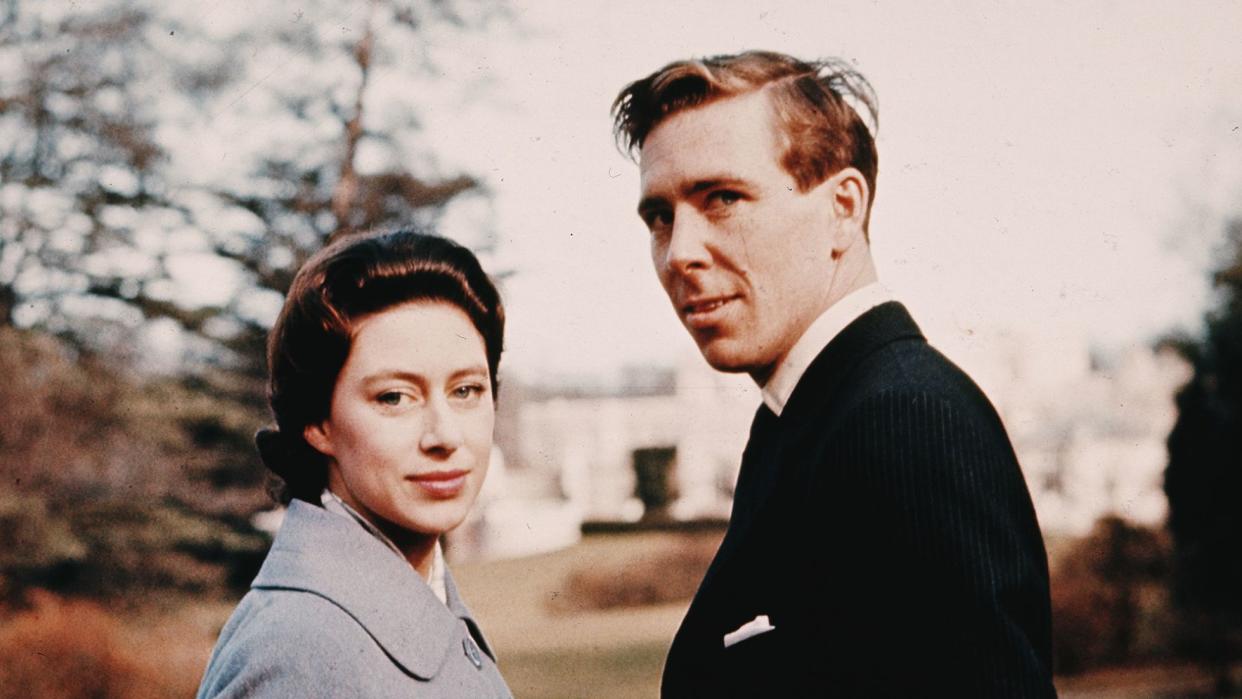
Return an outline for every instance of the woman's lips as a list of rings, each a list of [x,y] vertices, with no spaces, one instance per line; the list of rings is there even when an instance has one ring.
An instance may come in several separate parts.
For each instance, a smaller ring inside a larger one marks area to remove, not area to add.
[[[465,485],[469,470],[453,470],[451,471],[438,471],[423,473],[408,477],[408,479],[414,482],[429,495],[434,498],[445,499],[454,497],[461,492]]]

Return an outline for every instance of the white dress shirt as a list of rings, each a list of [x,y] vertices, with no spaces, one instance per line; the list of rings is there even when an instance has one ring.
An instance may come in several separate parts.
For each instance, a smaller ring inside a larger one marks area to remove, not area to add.
[[[891,291],[879,282],[873,282],[846,295],[823,312],[795,343],[761,389],[763,401],[776,415],[780,415],[786,403],[809,365],[832,340],[849,324],[874,307],[894,299]]]

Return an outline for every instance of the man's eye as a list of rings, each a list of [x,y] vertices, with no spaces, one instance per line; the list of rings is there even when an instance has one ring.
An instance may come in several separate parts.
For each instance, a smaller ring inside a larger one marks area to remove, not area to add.
[[[671,225],[673,216],[671,211],[667,210],[652,210],[643,214],[643,219],[648,229],[654,231],[666,229]]]
[[[708,198],[710,203],[728,206],[733,204],[742,199],[742,195],[736,191],[728,190],[718,190],[711,193]]]

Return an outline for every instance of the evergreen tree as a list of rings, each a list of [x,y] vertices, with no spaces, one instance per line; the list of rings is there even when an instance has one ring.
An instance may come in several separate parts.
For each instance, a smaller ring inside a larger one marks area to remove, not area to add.
[[[1188,649],[1213,666],[1220,694],[1232,692],[1229,671],[1242,649],[1242,220],[1234,220],[1226,226],[1227,261],[1213,275],[1219,294],[1217,307],[1207,314],[1205,335],[1199,340],[1183,340],[1177,345],[1192,367],[1193,375],[1177,396],[1178,417],[1168,439],[1169,460],[1164,485],[1169,503],[1168,525],[1175,545],[1174,592],[1186,616]]]

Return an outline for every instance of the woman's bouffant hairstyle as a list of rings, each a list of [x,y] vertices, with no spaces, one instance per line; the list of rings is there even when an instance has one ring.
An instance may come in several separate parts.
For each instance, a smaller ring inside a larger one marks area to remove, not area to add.
[[[631,154],[640,151],[649,133],[672,114],[717,100],[767,89],[784,148],[781,163],[804,193],[847,166],[860,170],[870,190],[865,228],[875,195],[878,158],[873,132],[878,126],[878,106],[875,92],[864,77],[839,58],[805,62],[776,52],[753,51],[674,62],[624,88],[613,102],[614,132],[620,148]],[[864,111],[872,126],[863,121]]]
[[[355,325],[363,318],[407,302],[436,301],[454,304],[466,313],[484,340],[493,398],[498,394],[497,372],[503,343],[504,313],[499,293],[470,250],[444,238],[405,229],[381,234],[348,237],[331,244],[311,257],[298,272],[268,339],[269,402],[277,426],[260,430],[255,440],[265,465],[283,481],[283,487],[273,488],[273,497],[284,505],[295,498],[317,503],[327,482],[328,458],[309,445],[302,436],[306,426],[327,420],[335,383],[349,353]]]

